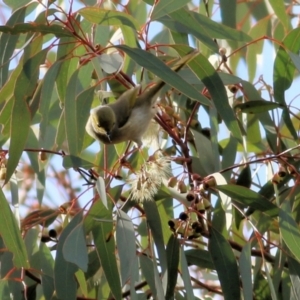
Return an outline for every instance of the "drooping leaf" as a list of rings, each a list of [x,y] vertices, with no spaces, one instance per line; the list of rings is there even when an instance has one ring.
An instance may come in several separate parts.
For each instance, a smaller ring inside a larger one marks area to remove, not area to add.
[[[277,216],[279,212],[279,210],[273,203],[269,202],[266,198],[259,194],[253,191],[242,186],[232,185],[228,184],[230,185],[221,185],[217,186],[217,189],[221,191],[225,194],[233,198],[242,204],[250,206],[250,207],[261,211],[268,215],[268,216],[273,217]]]
[[[128,14],[121,12],[109,10],[107,10],[95,7],[86,7],[79,10],[78,13],[84,17],[84,18],[93,23],[101,25],[118,26],[128,26],[132,28],[138,30],[139,26],[135,19]]]
[[[236,260],[233,252],[227,240],[218,232],[212,228],[211,232],[211,236],[209,241],[208,248],[215,266],[221,285],[223,293],[225,299],[240,299],[239,275]]]
[[[120,210],[117,216],[116,237],[118,252],[120,258],[121,270],[121,277],[123,286],[127,281],[131,279],[132,272],[134,264],[136,257],[136,244],[134,228],[131,220],[126,213]]]
[[[168,15],[173,12],[183,7],[190,2],[188,1],[190,0],[161,0],[163,1],[159,1],[154,7],[153,11],[151,15],[151,19],[154,20],[155,20],[166,15]]]
[[[243,113],[253,114],[265,112],[273,109],[286,107],[281,104],[273,102],[261,100],[251,100],[253,101],[248,101],[244,103],[240,103],[235,105],[234,108],[237,110],[242,112]]]
[[[185,288],[187,297],[189,299],[193,299],[194,297],[193,288],[191,282],[191,280],[188,267],[186,256],[184,250],[183,252],[183,247],[180,247],[180,267],[182,279],[184,283]]]
[[[63,167],[67,169],[72,168],[77,168],[82,167],[86,169],[92,168],[94,164],[81,158],[77,156],[71,155],[65,155],[63,158]]]
[[[65,28],[60,25],[52,24],[47,25],[43,24],[33,23],[34,22],[30,23],[26,23],[16,24],[13,26],[0,26],[0,32],[2,32],[8,34],[17,35],[15,34],[34,33],[41,33],[42,35],[51,34],[55,35],[57,37],[65,37],[72,36],[72,33]]]
[[[271,5],[274,11],[276,16],[282,23],[286,29],[290,29],[290,24],[288,16],[285,5],[283,1],[269,0],[269,2]]]
[[[243,247],[239,261],[239,267],[241,275],[241,279],[243,283],[243,295],[245,300],[251,300],[252,298],[252,287],[251,260],[251,245],[252,244],[248,243]]]
[[[85,272],[87,271],[88,263],[88,254],[86,245],[86,241],[84,232],[83,225],[82,223],[79,223],[70,233],[66,239],[65,241],[62,249],[64,257],[65,260],[74,264],[78,266],[81,270]]]
[[[7,80],[9,73],[9,61],[11,58],[15,49],[18,40],[18,36],[12,36],[11,34],[7,34],[3,33],[0,37],[0,41],[1,45],[0,50],[0,66],[1,64],[0,73],[0,87],[2,88],[5,83]],[[16,26],[14,25],[20,22],[20,23],[24,20],[26,8],[24,7],[20,7],[20,9],[16,10],[11,16],[7,22],[7,26]]]
[[[91,222],[92,228],[91,228],[93,236],[95,242],[95,246],[106,278],[112,293],[116,299],[121,299],[121,285],[117,263],[115,253],[115,242],[113,234],[112,212],[105,207],[101,201],[97,201],[93,206],[89,214],[89,222]]]
[[[285,48],[281,47],[278,49],[274,63],[274,70],[273,74],[274,86],[274,95],[275,101],[283,105],[287,105],[285,98],[285,91],[291,86],[293,79],[294,75],[295,67],[289,55],[286,51],[287,49],[292,52],[296,53],[300,50],[300,46],[297,42],[299,38],[300,33],[300,29],[298,28],[290,31],[288,35],[284,38],[283,43]],[[287,108],[283,110],[283,115],[282,117],[292,136],[297,139],[296,131],[292,124],[289,113]]]
[[[298,261],[299,263],[300,261],[300,255],[298,250],[300,246],[300,232],[299,227],[296,222],[293,218],[291,212],[291,205],[290,207],[289,199],[285,199],[283,203],[282,204],[281,209],[279,213],[279,229],[282,235],[282,237],[288,247]]]
[[[167,267],[167,259],[165,247],[163,237],[161,226],[161,222],[160,217],[158,213],[157,207],[155,202],[151,201],[145,201],[144,204],[144,208],[146,216],[147,222],[151,230],[153,237],[160,261],[160,265],[163,273],[166,271]]]
[[[231,107],[229,106],[227,94],[224,86],[218,74],[207,59],[200,53],[193,61],[190,67],[206,86],[210,93],[215,106],[218,112],[224,121],[231,133],[239,140],[241,140],[241,135],[240,128],[238,124],[235,116]],[[182,53],[182,49],[176,47],[175,49],[180,53]]]
[[[170,299],[174,298],[174,294],[177,281],[179,262],[179,254],[180,246],[177,238],[173,235],[171,235],[166,248],[167,259],[168,273],[168,281],[166,293],[166,299]]]
[[[1,205],[0,216],[0,221],[2,225],[0,227],[0,233],[6,247],[13,255],[13,263],[16,268],[29,268],[29,264],[25,246],[24,242],[22,238],[21,233],[16,220],[3,193],[2,189],[0,189],[0,201]]]
[[[125,45],[120,46],[116,46],[117,48],[122,50],[141,66],[144,67],[160,78],[165,82],[170,85],[174,87],[179,91],[183,93],[189,97],[198,101],[205,105],[209,105],[209,101],[203,96],[194,88],[190,85],[181,77],[169,68],[165,64],[152,54],[137,48],[130,48]]]
[[[28,105],[26,102],[26,98],[31,96],[35,85],[34,78],[38,79],[40,65],[44,63],[46,55],[48,50],[44,49],[25,62],[22,71],[17,79],[16,84],[18,85],[18,89],[15,89],[14,94],[11,122],[11,130],[10,135],[11,139],[9,151],[9,158],[7,166],[7,170],[5,182],[9,182],[8,181],[15,170],[18,164],[26,143],[29,131],[29,127],[31,122],[31,116]]]
[[[201,249],[192,249],[184,251],[187,261],[188,265],[195,265],[200,267],[201,268],[206,269],[211,269],[211,270],[215,269],[215,267],[211,258],[210,253],[211,252]]]
[[[78,266],[71,262],[66,261],[64,257],[63,250],[64,244],[68,237],[77,225],[82,222],[82,214],[78,213],[64,229],[61,234],[57,246],[54,269],[54,279],[56,294],[58,298],[65,299],[75,299],[77,291],[77,283],[75,279],[75,274],[78,270]]]

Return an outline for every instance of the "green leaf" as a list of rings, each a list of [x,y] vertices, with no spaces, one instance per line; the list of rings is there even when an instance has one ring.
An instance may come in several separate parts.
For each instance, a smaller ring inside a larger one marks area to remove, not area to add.
[[[113,233],[113,227],[112,212],[106,209],[102,202],[97,201],[93,210],[98,212],[95,218],[104,221],[98,221],[94,220],[92,230],[96,248],[105,276],[110,288],[112,293],[116,299],[122,299],[121,286],[118,268],[115,253],[115,243]]]
[[[39,72],[40,65],[44,63],[45,59],[48,49],[44,49],[25,62],[22,71],[17,79],[16,84],[18,87],[14,92],[13,104],[11,122],[11,130],[10,134],[11,140],[9,150],[9,158],[7,166],[7,172],[5,180],[6,184],[14,172],[18,164],[28,137],[29,128],[31,121],[31,116],[28,105],[26,102],[26,97],[31,97],[35,83],[35,78],[37,79]]]
[[[232,211],[232,202],[230,196],[228,198],[228,195],[223,193],[219,191],[219,196],[221,201],[221,205],[225,215],[225,221],[226,221],[225,225],[227,230],[229,231],[232,225],[232,216],[233,218]],[[215,173],[210,176],[213,176],[217,185],[223,185],[227,183],[225,179],[221,173]],[[221,211],[219,212],[222,214],[223,214]]]
[[[188,267],[188,265],[185,253],[182,246],[181,248],[180,246],[180,266],[181,274],[184,285],[186,292],[187,299],[194,299],[193,287],[192,287],[190,275]]]
[[[43,289],[44,295],[46,300],[50,300],[52,298],[54,290],[55,290],[54,281],[54,260],[51,254],[50,250],[44,243],[40,243],[39,250],[38,254],[39,254],[40,265],[41,267],[42,272],[41,277],[41,284]]]
[[[290,31],[288,35],[284,38],[283,42],[284,48],[280,47],[277,53],[274,64],[273,76],[274,86],[274,95],[275,101],[283,105],[286,105],[285,98],[285,91],[292,85],[294,75],[295,67],[289,55],[286,51],[288,50],[294,53],[296,53],[300,50],[300,46],[298,42],[300,35],[300,28],[297,28],[291,31]],[[294,139],[297,139],[297,134],[295,129],[291,121],[289,113],[287,107],[283,112],[282,118],[288,128]]]
[[[72,75],[69,81],[66,92],[65,107],[65,129],[67,137],[69,152],[72,155],[78,155],[79,153],[78,145],[77,141],[78,137],[77,128],[77,119],[76,98],[76,94],[78,89],[81,85],[78,79],[79,69],[72,74]]]
[[[178,272],[179,260],[179,254],[180,246],[177,238],[173,235],[171,235],[167,245],[166,251],[167,257],[168,277],[167,289],[166,292],[165,299],[174,299],[174,294],[177,281]]]
[[[220,0],[219,2],[220,6],[220,11],[222,20],[222,24],[223,24],[232,28],[236,28],[236,16],[237,6],[235,2],[233,1],[224,0]]]
[[[72,155],[65,155],[63,158],[63,167],[67,169],[72,168],[77,168],[81,167],[87,169],[91,168],[95,165],[94,164],[90,162],[80,158],[80,157]]]
[[[130,278],[136,257],[136,244],[135,233],[133,225],[131,220],[126,213],[120,210],[117,216],[116,235],[116,239],[118,251],[118,254],[120,258],[121,272],[122,286],[126,285],[125,284]]]
[[[199,161],[203,167],[207,175],[215,172],[217,169],[215,165],[215,161],[213,157],[212,144],[210,140],[202,134],[200,133],[196,130],[191,130],[193,135],[195,144],[197,151],[199,159]]]
[[[299,73],[300,71],[300,59],[299,55],[296,54],[290,51],[287,51],[287,52],[289,55],[291,59],[298,71]]]
[[[91,22],[99,25],[118,26],[126,26],[130,27],[135,30],[139,30],[139,25],[135,19],[133,17],[126,13],[116,11],[108,10],[103,9],[95,7],[87,7],[79,10],[78,13],[84,17],[87,20]]]
[[[0,32],[2,32],[8,34],[17,35],[15,34],[34,33],[39,33],[43,35],[49,34],[53,34],[57,37],[65,37],[72,36],[72,33],[65,28],[60,25],[52,24],[47,25],[43,24],[34,23],[32,22],[33,23],[28,23],[16,24],[13,26],[0,26]]]
[[[211,232],[211,236],[209,240],[208,248],[215,266],[221,285],[223,293],[225,299],[240,299],[240,282],[238,270],[236,260],[233,252],[230,245],[223,235],[218,232],[212,228]]]
[[[290,201],[289,199],[285,199],[281,205],[281,209],[279,213],[279,229],[282,235],[282,237],[287,246],[299,262],[300,262],[300,255],[299,251],[300,243],[300,232],[299,227],[295,220],[293,219],[291,210]]]
[[[88,253],[88,269],[86,273],[85,271],[85,276],[87,280],[93,277],[100,268],[100,262],[98,256],[98,254],[96,250],[94,250]]]
[[[248,101],[244,103],[239,103],[235,105],[234,104],[234,109],[237,110],[241,111],[243,113],[253,114],[265,112],[273,109],[280,108],[285,108],[285,104],[284,106],[281,104],[273,102],[261,100],[251,100],[253,101]]]
[[[61,69],[62,61],[56,61],[48,70],[43,79],[41,94],[41,98],[39,108],[39,112],[41,116],[39,136],[39,143],[40,147],[46,148],[47,142],[47,138],[48,136],[47,131],[50,131],[49,124],[49,112],[53,93],[55,85],[55,81]]]
[[[255,298],[264,299],[272,299],[270,291],[268,284],[268,282],[265,277],[261,270],[259,269],[257,273],[256,274],[254,281],[253,292]]]
[[[63,251],[64,259],[69,262],[73,263],[78,266],[81,270],[85,272],[87,271],[88,263],[88,254],[86,245],[86,241],[84,232],[83,225],[82,223],[79,223],[70,233],[66,239],[64,243],[62,251]],[[82,218],[82,212],[80,212],[81,216]]]
[[[165,15],[169,15],[170,13],[175,11],[183,7],[191,1],[188,0],[160,0],[154,7],[153,11],[151,15],[151,20],[155,20]]]
[[[140,255],[139,258],[142,274],[143,274],[145,278],[147,283],[149,286],[153,296],[155,297],[156,295],[156,286],[154,276],[154,266],[153,262],[149,257],[142,255]]]
[[[162,79],[166,83],[174,87],[179,91],[183,93],[187,96],[195,100],[196,100],[205,105],[210,105],[210,102],[203,96],[192,86],[187,83],[182,77],[175,72],[171,70],[168,66],[151,53],[142,50],[137,48],[131,48],[125,45],[115,46],[115,47],[123,51],[133,59],[136,63],[150,71],[155,75]]]
[[[209,91],[209,92],[212,97],[213,102],[218,112],[224,121],[229,130],[233,135],[235,137],[240,140],[242,139],[240,129],[235,116],[232,109],[229,104],[227,94],[223,83],[218,74],[207,59],[201,53],[192,61],[194,62],[189,65],[194,72],[201,80],[205,85]],[[181,54],[181,49],[176,47],[175,49]]]
[[[161,269],[162,267],[162,273],[166,272],[167,266],[167,258],[164,243],[162,230],[161,221],[158,211],[157,207],[156,202],[152,201],[144,201],[143,205],[145,211],[147,222],[151,230],[155,244],[158,253]]]
[[[0,282],[0,295],[1,299],[5,300],[9,300],[11,299],[9,286],[8,284],[8,280],[4,279],[1,279]]]
[[[77,289],[77,283],[75,279],[75,274],[78,270],[78,266],[72,263],[65,260],[63,252],[63,249],[65,242],[76,226],[82,222],[82,214],[79,212],[63,230],[60,236],[57,246],[54,269],[54,280],[55,284],[56,294],[59,299],[76,299]]]
[[[84,297],[87,298],[88,296],[88,291],[87,280],[86,282],[84,274],[82,270],[78,270],[75,275],[76,275],[77,283],[78,281],[79,288]]]
[[[24,9],[26,8],[26,4],[27,4],[32,1],[28,0],[4,0],[3,2],[10,7],[15,10],[16,9],[22,6],[23,10]]]
[[[191,250],[187,250],[184,252],[187,260],[188,265],[195,265],[201,268],[205,269],[209,269],[214,270],[215,268],[214,264],[211,258],[210,252],[207,251],[202,249],[189,249]]]
[[[77,95],[76,100],[76,114],[77,120],[76,124],[77,130],[77,146],[79,153],[80,151],[81,153],[84,142],[84,137],[86,132],[85,130],[85,126],[87,121],[90,114],[91,107],[94,97],[95,87],[97,86],[93,86],[86,89]]]
[[[271,217],[273,217],[278,216],[279,210],[273,203],[269,202],[266,198],[259,194],[249,189],[242,186],[233,185],[229,184],[230,185],[220,185],[215,188],[220,191],[234,199],[238,202],[245,205],[249,206],[254,209],[256,209],[263,212],[267,215]]]
[[[16,268],[22,268],[29,269],[29,264],[27,255],[25,245],[23,240],[16,220],[3,193],[2,189],[0,189],[0,203],[1,207],[0,214],[0,224],[1,222],[0,230],[0,234],[3,240],[6,247],[13,255],[13,263]]]
[[[248,35],[243,32],[223,25],[219,23],[214,21],[207,17],[191,10],[189,11],[185,9],[180,9],[168,15],[158,19],[159,22],[161,22],[171,30],[176,32],[192,34],[193,35],[213,51],[217,52],[218,50],[217,44],[213,42],[213,38],[222,39],[227,39],[237,41],[241,41],[248,42],[252,40]]]
[[[7,34],[3,33],[0,37],[0,42],[1,46],[0,49],[0,66],[1,64],[0,73],[0,87],[2,88],[8,78],[9,70],[10,63],[9,62],[15,50],[18,40],[19,36],[12,36],[11,34]],[[14,26],[15,24],[23,22],[24,20],[26,8],[18,6],[21,8],[17,10],[12,14],[7,22],[7,26]]]
[[[245,300],[251,300],[253,299],[252,294],[252,280],[251,265],[252,267],[251,260],[251,243],[249,242],[243,247],[239,260],[239,267],[241,275],[241,279],[243,284],[243,295]]]
[[[262,53],[263,50],[264,40],[262,40],[248,46],[247,49],[246,57],[249,80],[251,82],[253,82],[255,77],[258,64],[257,62],[258,60],[258,55]],[[254,23],[250,30],[249,33],[253,40],[259,40],[263,35],[268,36],[269,34],[270,29],[272,20],[271,22],[270,18],[263,18],[259,20],[258,19],[255,25]]]
[[[293,293],[295,296],[300,294],[300,263],[296,260],[289,256],[288,257],[288,261],[290,274],[291,284],[290,290],[294,292]]]
[[[284,1],[270,0],[269,1],[275,13],[277,19],[278,18],[280,20],[286,29],[290,29],[290,20],[286,11],[286,7]]]
[[[99,176],[96,181],[96,189],[101,201],[102,201],[103,205],[108,209],[107,197],[106,192],[105,182],[103,178],[100,176]]]

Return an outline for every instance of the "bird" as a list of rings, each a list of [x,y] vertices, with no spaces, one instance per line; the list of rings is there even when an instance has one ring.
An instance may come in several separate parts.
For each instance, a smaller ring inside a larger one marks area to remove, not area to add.
[[[136,143],[139,148],[142,146],[142,136],[146,131],[150,123],[157,111],[155,106],[156,100],[156,96],[159,91],[165,84],[165,82],[159,79],[154,86],[140,95],[138,95],[140,86],[138,85],[124,92],[115,102],[107,104],[100,105],[92,109],[85,128],[88,134],[95,139],[105,144],[115,144],[127,141],[132,141]],[[172,69],[173,71],[177,72],[198,54],[198,51],[192,51],[178,61]]]

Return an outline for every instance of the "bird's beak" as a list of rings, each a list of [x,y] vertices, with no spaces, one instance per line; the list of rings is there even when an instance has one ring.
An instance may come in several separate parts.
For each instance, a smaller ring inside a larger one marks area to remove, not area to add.
[[[109,141],[111,142],[111,132],[107,132],[106,134]]]

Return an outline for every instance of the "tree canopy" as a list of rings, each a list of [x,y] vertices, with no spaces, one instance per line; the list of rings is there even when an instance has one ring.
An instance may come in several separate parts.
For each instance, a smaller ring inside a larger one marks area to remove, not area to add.
[[[0,47],[0,180],[0,226],[1,260],[0,299],[15,299],[176,299],[296,299],[299,294],[300,270],[299,191],[299,134],[300,118],[298,92],[295,88],[300,70],[299,5],[298,1],[268,0],[238,1],[135,0],[125,1],[27,1],[6,0],[1,4]],[[139,149],[130,141],[114,144],[104,144],[94,140],[85,129],[92,108],[115,102],[125,91],[137,86],[132,95],[142,95],[154,86],[159,79],[165,83],[157,95],[156,114]],[[190,52],[193,58],[177,73],[171,69]]]

